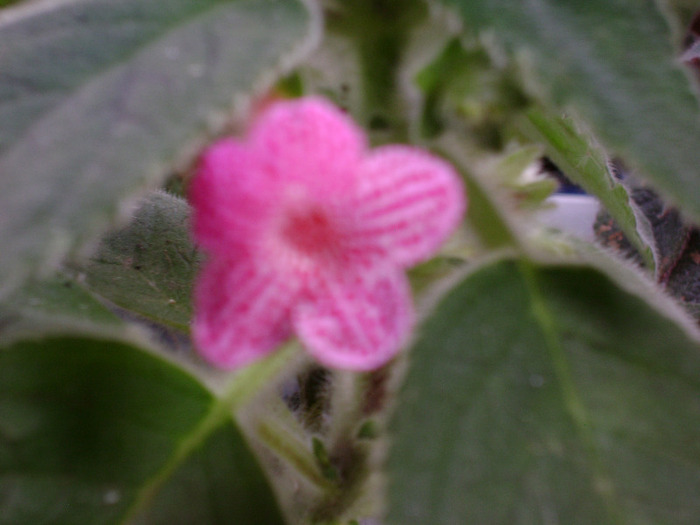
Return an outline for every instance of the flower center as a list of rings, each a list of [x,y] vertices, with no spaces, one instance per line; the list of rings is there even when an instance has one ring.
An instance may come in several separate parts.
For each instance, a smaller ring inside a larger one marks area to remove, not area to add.
[[[326,212],[318,206],[312,206],[302,209],[289,210],[281,229],[282,238],[294,249],[308,256],[318,256],[334,252],[338,245],[338,232],[333,222]]]

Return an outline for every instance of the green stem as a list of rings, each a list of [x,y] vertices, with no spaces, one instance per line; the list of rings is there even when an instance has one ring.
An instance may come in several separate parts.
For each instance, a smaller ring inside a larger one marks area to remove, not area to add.
[[[264,444],[289,463],[298,473],[315,486],[324,492],[329,492],[335,489],[334,485],[321,474],[316,460],[308,446],[290,433],[289,429],[276,420],[271,418],[259,423],[256,428],[257,434]]]
[[[354,437],[354,431],[362,417],[362,406],[366,392],[366,383],[364,375],[355,372],[335,371],[334,375],[331,408],[332,419],[328,434],[329,449],[333,451],[337,444],[347,441],[349,435]]]
[[[318,462],[309,445],[309,436],[287,406],[278,395],[272,394],[265,401],[265,415],[256,426],[256,434],[263,443],[285,460],[310,482],[317,487],[325,491],[333,488],[331,483],[323,475],[319,467]]]
[[[219,396],[219,405],[230,415],[231,411],[236,412],[286,367],[298,351],[298,345],[293,341],[268,357],[253,364],[244,369],[235,376]]]

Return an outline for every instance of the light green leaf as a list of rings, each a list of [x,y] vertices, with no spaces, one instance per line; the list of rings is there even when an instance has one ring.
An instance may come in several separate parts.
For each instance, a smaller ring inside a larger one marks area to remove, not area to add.
[[[604,152],[587,137],[577,130],[572,120],[551,116],[533,107],[526,115],[530,124],[527,128],[547,145],[547,153],[568,178],[588,192],[598,198],[618,224],[626,236],[641,255],[646,265],[653,269],[657,261],[661,256],[653,251],[655,244],[651,227],[643,212],[632,200],[627,188],[612,178],[608,165],[608,160]]]
[[[469,523],[497,525],[558,523],[588,525],[695,524],[700,513],[700,350],[696,336],[644,300],[626,291],[603,272],[590,267],[562,266],[537,267],[528,262],[503,260],[484,265],[466,277],[440,304],[422,328],[410,358],[409,369],[392,424],[393,436],[388,466],[389,486],[388,524]],[[659,305],[669,301],[659,296]]]
[[[457,7],[469,28],[477,32],[494,31],[498,40],[527,58],[534,66],[536,81],[545,88],[544,96],[556,104],[569,106],[592,127],[595,134],[614,153],[620,155],[674,202],[679,205],[696,220],[700,220],[700,179],[697,168],[700,164],[700,124],[697,101],[692,93],[688,79],[682,72],[671,43],[671,32],[654,0],[593,0],[585,2],[574,0],[542,0],[535,2],[515,2],[508,0],[445,0]]]
[[[43,4],[43,8],[18,9],[0,23],[0,171],[2,220],[0,224],[0,291],[31,270],[49,266],[103,231],[122,209],[123,200],[156,185],[175,164],[188,160],[209,134],[220,130],[235,97],[248,93],[303,50],[315,34],[309,13],[298,0],[163,0],[155,3],[138,0],[78,0]]]
[[[174,327],[185,332],[189,331],[191,312],[191,287],[200,257],[189,237],[189,206],[185,201],[162,192],[155,192],[142,201],[129,225],[106,236],[84,270],[88,288],[120,307],[156,322]]]
[[[542,157],[542,149],[537,146],[528,146],[503,153],[494,169],[494,173],[498,175],[502,185],[512,191],[519,208],[524,209],[537,209],[541,207],[544,201],[557,190],[558,184],[553,178],[539,174],[531,175],[527,172],[539,163]]]
[[[0,350],[0,525],[49,524],[89,525],[123,523],[138,515],[149,515],[148,523],[279,524],[283,521],[266,480],[222,402],[214,398],[201,384],[173,365],[128,343],[77,336],[64,336],[16,343]],[[202,516],[204,520],[182,521],[186,516]]]

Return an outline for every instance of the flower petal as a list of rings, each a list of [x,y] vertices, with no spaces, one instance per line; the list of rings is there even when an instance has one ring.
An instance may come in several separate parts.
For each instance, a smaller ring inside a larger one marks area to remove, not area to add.
[[[234,261],[218,259],[206,263],[195,288],[196,313],[192,330],[194,342],[203,356],[212,363],[224,368],[236,368],[266,355],[291,336],[290,305],[296,300],[299,284],[262,269],[251,259],[243,257]]]
[[[326,274],[313,288],[311,297],[296,308],[293,314],[293,322],[297,333],[309,352],[320,362],[326,366],[353,370],[371,370],[383,365],[395,356],[407,339],[413,323],[413,309],[408,282],[400,270],[381,271],[370,269],[363,273],[359,267],[357,272],[347,272],[340,276],[332,277]]]
[[[193,179],[189,189],[189,199],[193,207],[193,227],[194,235],[198,243],[212,253],[228,257],[233,256],[241,247],[248,246],[257,239],[265,219],[274,210],[277,183],[268,179],[259,168],[247,145],[232,139],[223,139],[210,147],[202,154],[196,175]]]
[[[409,267],[432,256],[460,222],[466,207],[466,195],[460,178],[448,163],[428,153],[406,146],[396,146],[377,147],[366,159],[361,166],[359,193],[357,197],[357,226],[354,242],[357,250],[375,251],[388,256],[397,264],[404,267]]]
[[[263,159],[268,172],[283,184],[288,183],[302,188],[310,197],[323,199],[346,196],[355,186],[357,168],[366,148],[364,134],[351,119],[335,107],[321,98],[309,97],[272,104],[260,117],[250,134],[250,143],[259,159]]]

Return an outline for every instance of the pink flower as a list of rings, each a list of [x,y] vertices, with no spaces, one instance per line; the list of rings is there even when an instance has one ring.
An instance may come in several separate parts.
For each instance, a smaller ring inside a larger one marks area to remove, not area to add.
[[[465,195],[460,180],[448,163],[418,149],[400,145],[385,146],[369,151],[364,134],[347,116],[320,98],[309,98],[274,103],[258,116],[245,140],[223,139],[204,152],[190,192],[196,241],[209,256],[196,285],[193,336],[199,351],[214,364],[227,368],[239,367],[270,352],[295,333],[318,362],[331,367],[358,370],[371,370],[389,361],[407,340],[413,323],[412,299],[404,269],[432,256],[458,224],[465,209]]]

